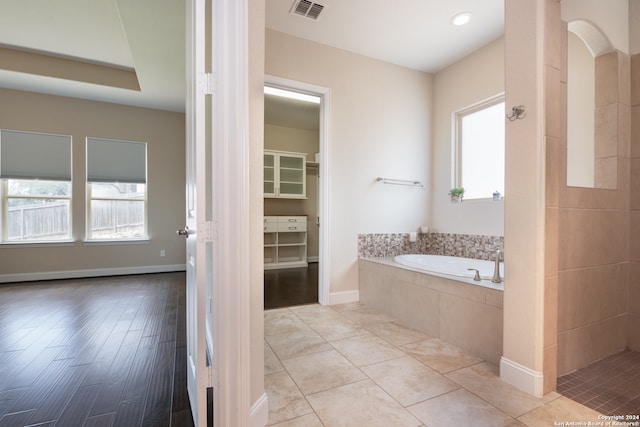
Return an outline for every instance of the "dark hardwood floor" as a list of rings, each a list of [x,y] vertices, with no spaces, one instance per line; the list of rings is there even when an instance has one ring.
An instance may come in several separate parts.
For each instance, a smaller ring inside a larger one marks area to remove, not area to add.
[[[318,302],[318,262],[314,263],[309,263],[308,267],[287,269],[266,270],[264,274],[264,308],[269,309],[316,303]]]
[[[186,389],[185,273],[164,273],[160,274],[50,281],[0,285],[0,426],[92,426],[193,426]]]

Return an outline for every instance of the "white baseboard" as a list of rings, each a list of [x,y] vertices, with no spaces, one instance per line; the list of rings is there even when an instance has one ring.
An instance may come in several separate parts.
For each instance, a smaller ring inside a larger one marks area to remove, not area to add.
[[[359,301],[359,292],[357,289],[352,291],[346,291],[334,292],[330,293],[329,298],[329,305],[343,304],[348,303],[355,302]]]
[[[500,363],[500,379],[534,396],[539,397],[543,397],[543,374],[501,356]]]
[[[186,271],[186,264],[179,264],[177,265],[166,265],[144,266],[117,268],[90,269],[84,270],[76,270],[56,271],[29,273],[7,274],[0,275],[0,283],[24,282],[31,281],[81,278],[108,276],[142,274],[167,272]]]
[[[250,427],[264,427],[268,422],[268,398],[265,392],[261,397],[253,404],[250,410]]]
[[[319,262],[319,257],[317,256],[310,256],[308,257],[307,258],[307,262],[310,263]]]

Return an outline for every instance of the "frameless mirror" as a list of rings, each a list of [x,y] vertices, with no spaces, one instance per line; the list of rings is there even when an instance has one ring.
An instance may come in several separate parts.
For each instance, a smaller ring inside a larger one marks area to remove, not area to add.
[[[620,63],[619,58],[622,53],[614,49],[597,27],[586,21],[573,21],[568,24],[567,51],[567,185],[572,186],[609,189],[615,189],[617,184],[618,131],[618,80]]]
[[[568,21],[567,50],[567,186],[607,189],[617,189],[618,148],[625,136],[621,126],[628,118],[621,116],[628,110],[621,107],[630,93],[629,74],[630,33],[632,28],[634,5],[638,0],[621,0],[610,3],[587,3],[574,0],[563,0],[562,5],[563,20]]]

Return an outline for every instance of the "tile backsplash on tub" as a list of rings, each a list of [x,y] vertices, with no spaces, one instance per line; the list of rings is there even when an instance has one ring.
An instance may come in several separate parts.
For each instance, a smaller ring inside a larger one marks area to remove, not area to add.
[[[426,237],[429,235],[419,234],[416,242],[409,242],[409,233],[390,233],[384,234],[381,233],[377,234],[358,234],[358,258],[375,257],[392,257],[398,255],[414,253],[426,253],[428,240]]]
[[[379,233],[375,234],[358,234],[358,258],[375,257],[392,257],[397,255],[413,253],[418,254],[425,254],[444,255],[477,259],[493,260],[497,249],[502,249],[504,244],[504,238],[500,236],[493,236],[445,233],[437,233],[419,234],[415,243],[409,242],[409,233]]]

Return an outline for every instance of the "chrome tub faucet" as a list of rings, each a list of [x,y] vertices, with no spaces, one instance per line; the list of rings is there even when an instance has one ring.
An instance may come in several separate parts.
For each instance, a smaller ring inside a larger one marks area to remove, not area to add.
[[[500,249],[496,250],[495,260],[494,273],[492,278],[492,282],[495,283],[500,283],[503,281],[502,280],[500,276],[500,262],[503,258],[504,252]]]

